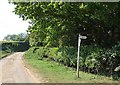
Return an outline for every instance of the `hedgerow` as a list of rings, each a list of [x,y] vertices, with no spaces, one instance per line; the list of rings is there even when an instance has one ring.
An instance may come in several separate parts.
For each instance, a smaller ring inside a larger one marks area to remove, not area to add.
[[[28,42],[24,42],[14,41],[4,41],[0,43],[0,47],[2,47],[1,51],[2,50],[3,51],[16,52],[20,51],[24,51],[28,49],[30,48],[28,47],[30,47]]]

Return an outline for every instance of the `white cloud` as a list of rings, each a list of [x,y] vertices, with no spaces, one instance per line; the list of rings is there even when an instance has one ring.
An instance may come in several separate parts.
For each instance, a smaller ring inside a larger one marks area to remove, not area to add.
[[[17,34],[22,32],[26,32],[27,29],[29,25],[27,21],[23,21],[20,17],[19,19],[19,16],[15,15],[12,11],[14,10],[14,5],[13,4],[9,4],[7,0],[2,0],[0,4],[0,40],[4,38],[4,36],[6,36],[8,34]]]

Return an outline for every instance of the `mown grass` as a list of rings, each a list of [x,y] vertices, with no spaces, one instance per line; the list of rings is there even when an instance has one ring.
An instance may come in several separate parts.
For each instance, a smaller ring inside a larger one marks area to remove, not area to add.
[[[50,83],[117,83],[120,81],[115,81],[111,79],[113,78],[103,76],[97,75],[86,73],[80,71],[80,78],[77,78],[76,73],[77,72],[73,69],[60,64],[52,61],[47,60],[47,59],[42,60],[38,60],[35,56],[37,56],[33,54],[35,53],[26,52],[24,56],[24,58],[27,64],[31,66],[32,68],[36,69],[38,73],[37,75],[41,74],[39,75],[43,76],[41,77],[46,80]]]

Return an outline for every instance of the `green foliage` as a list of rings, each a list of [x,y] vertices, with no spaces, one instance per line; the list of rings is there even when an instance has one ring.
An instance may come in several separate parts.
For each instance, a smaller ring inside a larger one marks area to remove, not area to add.
[[[25,33],[21,33],[16,35],[15,34],[11,35],[9,34],[3,38],[5,39],[3,40],[10,41],[27,41],[28,35]]]
[[[32,59],[36,58],[34,59],[38,58],[39,55],[34,51],[36,51],[36,47],[34,47],[30,48],[27,52],[27,56],[24,58],[29,59],[34,58]],[[26,53],[25,54],[26,56]]]
[[[57,55],[58,48],[50,48],[49,51],[49,53],[47,54],[51,60],[57,61],[59,57]]]
[[[86,41],[83,43],[88,44],[95,44],[106,47],[110,47],[120,41],[120,34],[119,17],[118,17],[120,9],[119,3],[101,3],[97,2],[91,3],[78,3],[53,2],[30,2],[26,3],[22,2],[14,2],[12,3],[16,5],[14,12],[14,13],[18,15],[25,20],[30,20],[31,25],[28,29],[27,31],[30,33],[29,38],[31,46],[38,46],[40,42],[44,46],[50,47],[63,46],[72,46],[76,47],[77,45],[77,36],[79,32],[81,35],[85,35],[88,37]]]

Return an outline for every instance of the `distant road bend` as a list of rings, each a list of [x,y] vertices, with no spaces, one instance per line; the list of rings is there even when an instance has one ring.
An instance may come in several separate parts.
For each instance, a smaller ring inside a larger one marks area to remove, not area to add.
[[[38,81],[29,70],[30,69],[27,69],[24,65],[22,59],[22,55],[23,57],[24,52],[19,52],[15,53],[1,60],[0,61],[0,84],[5,83],[38,83]]]

